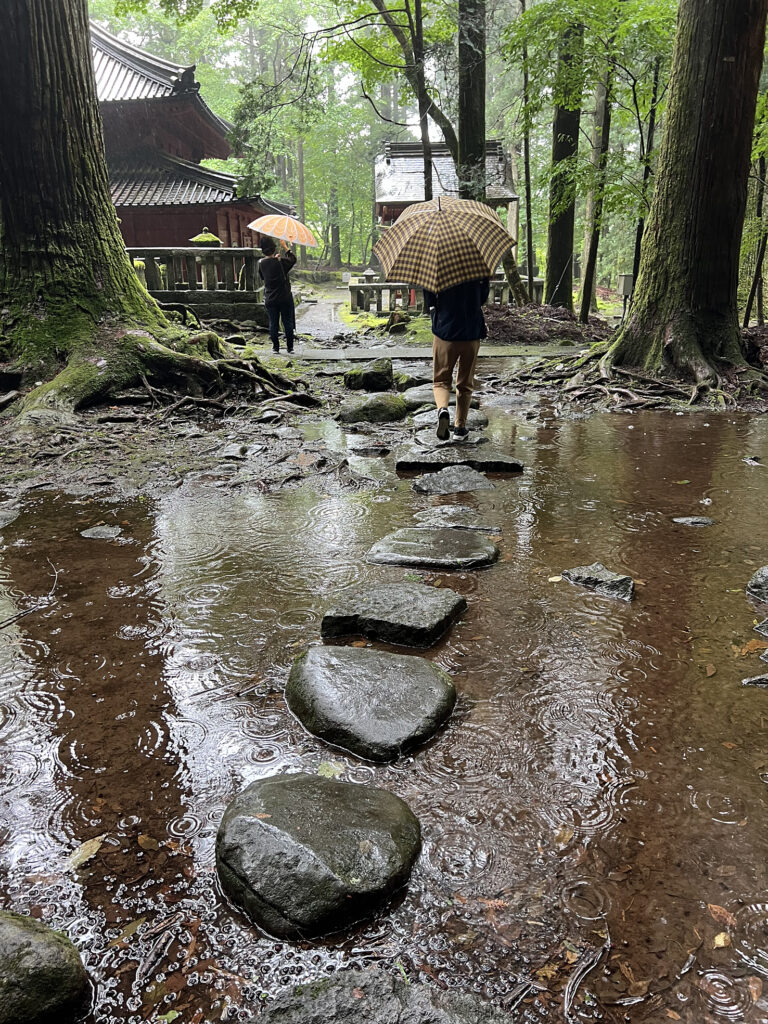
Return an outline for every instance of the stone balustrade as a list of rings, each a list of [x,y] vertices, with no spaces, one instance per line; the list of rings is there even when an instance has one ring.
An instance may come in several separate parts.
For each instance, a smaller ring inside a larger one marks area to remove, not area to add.
[[[262,255],[261,250],[249,247],[215,248],[185,247],[132,247],[127,250],[140,276],[151,294],[201,291],[254,292],[260,291],[257,264]]]

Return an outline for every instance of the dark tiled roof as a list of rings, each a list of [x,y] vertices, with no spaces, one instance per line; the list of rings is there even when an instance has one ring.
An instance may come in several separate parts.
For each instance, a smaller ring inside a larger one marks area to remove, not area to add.
[[[375,194],[377,204],[396,204],[424,201],[424,180],[422,148],[420,143],[388,143],[384,152],[375,158]],[[500,142],[494,140],[486,142],[486,195],[490,200],[511,201],[517,197],[510,180],[509,161]],[[432,145],[433,179],[433,197],[444,195],[458,196],[458,180],[454,163],[447,146],[442,143]]]
[[[257,196],[253,197],[240,197],[236,196],[237,180],[235,176],[210,170],[199,165],[155,151],[142,151],[109,166],[109,172],[112,200],[116,207],[195,205],[224,204],[239,201],[246,202],[267,212],[290,213],[290,208],[286,205]]]
[[[91,43],[99,102],[109,102],[153,98],[171,95],[180,88],[181,76],[187,71],[187,79],[194,79],[194,67],[186,68],[149,54],[117,38],[92,21],[90,25]]]

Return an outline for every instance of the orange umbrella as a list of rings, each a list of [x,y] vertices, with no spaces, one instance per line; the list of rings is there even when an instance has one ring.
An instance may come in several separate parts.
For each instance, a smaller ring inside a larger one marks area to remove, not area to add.
[[[286,215],[270,214],[256,219],[248,225],[249,229],[262,234],[285,240],[293,244],[317,247],[318,243],[309,228],[301,222],[294,218]]]

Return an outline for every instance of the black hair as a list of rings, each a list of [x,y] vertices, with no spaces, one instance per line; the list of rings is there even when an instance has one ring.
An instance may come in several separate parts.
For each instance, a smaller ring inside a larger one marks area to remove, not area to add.
[[[272,255],[276,250],[276,244],[273,238],[268,236],[266,236],[261,239],[261,250],[266,255]]]

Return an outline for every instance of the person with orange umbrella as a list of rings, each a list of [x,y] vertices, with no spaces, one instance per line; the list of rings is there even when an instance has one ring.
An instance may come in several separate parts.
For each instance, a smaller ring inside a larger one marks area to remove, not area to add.
[[[269,333],[274,353],[279,352],[279,328],[281,318],[285,335],[287,352],[292,354],[294,346],[295,322],[295,306],[288,275],[297,260],[295,253],[286,247],[281,255],[277,253],[277,246],[273,238],[266,236],[261,239],[261,248],[263,256],[258,265],[259,275],[264,282],[264,301],[269,321]]]

